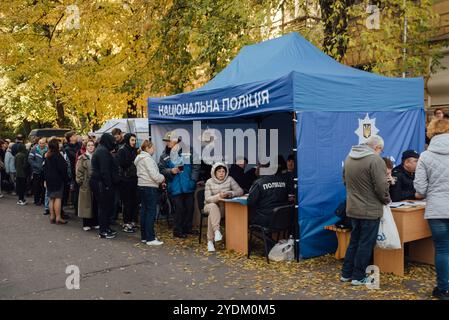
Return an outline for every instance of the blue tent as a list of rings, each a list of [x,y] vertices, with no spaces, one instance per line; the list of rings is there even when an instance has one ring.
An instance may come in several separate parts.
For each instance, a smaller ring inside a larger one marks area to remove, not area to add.
[[[424,145],[424,86],[422,78],[389,78],[358,70],[339,63],[322,52],[297,33],[291,33],[279,38],[244,47],[233,61],[213,79],[197,90],[168,97],[148,99],[149,125],[157,125],[199,120],[209,121],[214,120],[233,122],[237,119],[287,112],[296,115],[296,145],[294,149],[297,153],[299,222],[300,228],[300,256],[307,258],[331,252],[336,248],[335,235],[323,229],[325,225],[336,223],[333,213],[338,204],[345,198],[345,192],[341,175],[343,162],[351,146],[362,142],[372,134],[379,134],[385,138],[384,155],[398,160],[403,150],[412,149],[422,152]],[[279,129],[286,128],[284,123]]]

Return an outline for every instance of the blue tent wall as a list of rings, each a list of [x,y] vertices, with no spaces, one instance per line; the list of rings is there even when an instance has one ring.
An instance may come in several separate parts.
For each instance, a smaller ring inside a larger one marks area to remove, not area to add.
[[[324,230],[324,226],[332,224],[338,220],[333,213],[336,208],[345,198],[345,190],[342,178],[342,171],[343,163],[352,146],[359,144],[359,137],[355,132],[359,126],[359,121],[368,117],[375,120],[374,124],[385,141],[385,147],[382,156],[387,157],[393,157],[398,165],[400,161],[402,152],[408,149],[413,149],[419,152],[423,151],[424,147],[425,114],[423,108],[409,111],[366,112],[298,112],[297,134],[298,148],[297,159],[299,192],[298,192],[301,251],[301,256],[306,258],[316,256],[335,251],[336,245],[335,233]]]

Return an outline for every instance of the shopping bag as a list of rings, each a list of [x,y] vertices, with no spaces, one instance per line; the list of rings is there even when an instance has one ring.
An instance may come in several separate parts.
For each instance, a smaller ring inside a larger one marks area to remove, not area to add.
[[[269,253],[268,258],[273,261],[293,261],[294,259],[294,242],[292,239],[286,240],[282,239],[284,240],[281,240],[271,249]]]
[[[379,229],[377,237],[377,241],[376,244],[378,248],[385,249],[401,249],[401,243],[398,231],[390,208],[389,206],[383,206],[383,216],[380,221]]]

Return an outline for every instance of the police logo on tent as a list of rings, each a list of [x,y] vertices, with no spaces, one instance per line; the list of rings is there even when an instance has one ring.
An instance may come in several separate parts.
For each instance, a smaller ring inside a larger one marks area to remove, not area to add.
[[[355,132],[359,138],[359,144],[365,143],[367,139],[373,135],[376,135],[379,131],[376,126],[375,124],[376,120],[375,118],[371,119],[370,119],[368,114],[367,113],[364,119],[358,119],[359,125],[356,131]]]

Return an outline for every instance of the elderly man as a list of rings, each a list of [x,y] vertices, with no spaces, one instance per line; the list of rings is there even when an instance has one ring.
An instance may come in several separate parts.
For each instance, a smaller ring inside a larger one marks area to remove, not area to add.
[[[415,173],[419,157],[419,155],[416,151],[412,150],[408,150],[403,152],[401,165],[394,168],[392,172],[392,175],[396,180],[395,184],[390,187],[390,193],[392,201],[396,202],[406,200],[415,200],[415,193],[414,183]]]
[[[364,144],[353,146],[345,161],[344,165],[343,178],[345,183],[347,195],[347,204],[346,208],[347,216],[351,218],[352,224],[351,240],[346,253],[342,271],[341,282],[347,282],[351,281],[351,285],[365,285],[368,281],[366,275],[366,269],[370,263],[373,250],[376,242],[380,219],[383,215],[383,206],[390,203],[389,189],[389,185],[387,181],[387,169],[384,161],[380,156],[384,146],[384,140],[379,136],[373,135]]]
[[[174,131],[165,133],[163,140],[167,145],[160,157],[158,165],[160,171],[164,176],[168,182],[168,190],[174,205],[174,221],[173,236],[177,238],[186,238],[188,234],[194,235],[198,233],[192,229],[194,206],[194,194],[199,175],[200,166],[193,163],[193,159],[192,150],[185,150],[191,153],[184,153],[180,144],[181,140]]]

